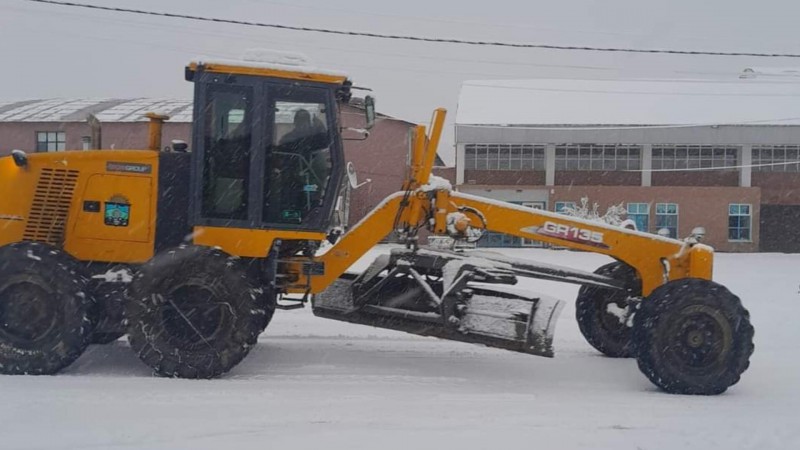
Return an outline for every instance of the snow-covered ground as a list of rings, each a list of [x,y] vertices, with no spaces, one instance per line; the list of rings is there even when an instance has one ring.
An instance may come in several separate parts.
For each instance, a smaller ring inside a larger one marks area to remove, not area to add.
[[[526,282],[525,286],[568,301],[556,331],[556,358],[549,359],[314,318],[309,309],[279,313],[248,358],[225,378],[206,382],[155,378],[123,342],[90,348],[71,368],[56,377],[0,377],[0,449],[315,449],[498,449],[527,448],[550,449],[599,448],[629,449],[724,448],[783,449],[800,448],[800,374],[798,310],[800,303],[800,255],[760,254],[718,254],[715,278],[741,297],[751,313],[756,332],[756,349],[751,366],[739,384],[717,398],[667,395],[655,389],[637,369],[635,361],[603,358],[584,342],[573,318],[576,287],[540,281]],[[510,255],[591,270],[608,261],[601,255],[531,249],[505,250]]]

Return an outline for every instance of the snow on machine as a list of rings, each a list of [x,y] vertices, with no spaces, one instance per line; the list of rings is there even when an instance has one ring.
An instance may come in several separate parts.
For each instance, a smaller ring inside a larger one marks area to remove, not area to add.
[[[150,151],[124,150],[30,154],[19,151],[0,159],[0,372],[7,374],[53,374],[74,362],[90,343],[107,343],[127,333],[132,350],[159,375],[187,378],[212,378],[227,372],[246,356],[277,309],[300,307],[309,300],[316,316],[552,357],[554,324],[564,302],[513,287],[522,276],[581,285],[575,311],[581,331],[592,346],[612,357],[635,357],[642,372],[664,391],[687,394],[719,394],[738,381],[753,351],[753,329],[739,299],[712,279],[713,250],[692,238],[676,240],[459,193],[431,172],[446,112],[437,109],[430,129],[417,125],[406,180],[399,191],[383,200],[368,216],[342,234],[334,217],[347,180],[338,107],[351,101],[351,81],[343,74],[311,68],[302,58],[284,55],[280,61],[264,62],[264,55],[254,54],[242,61],[195,61],[186,67],[186,79],[195,83],[192,147],[177,144],[173,152],[160,152],[163,116],[151,113]],[[469,249],[457,252],[418,246],[421,230],[467,245],[491,231],[613,257],[616,261],[590,273]],[[392,232],[407,246],[377,259],[360,275],[345,273],[352,264]],[[366,129],[375,122],[374,100],[364,99]],[[323,241],[334,243],[325,253],[318,252]]]

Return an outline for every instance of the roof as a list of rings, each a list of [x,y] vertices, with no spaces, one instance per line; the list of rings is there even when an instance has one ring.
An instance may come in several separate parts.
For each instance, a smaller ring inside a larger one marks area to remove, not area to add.
[[[314,81],[325,83],[343,84],[348,76],[343,72],[319,67],[314,65],[308,57],[302,54],[298,53],[264,49],[247,49],[241,59],[236,60],[202,57],[197,58],[189,64],[189,70],[197,71],[198,66],[203,66],[206,71],[218,73],[233,73],[246,75],[265,76]]]
[[[705,124],[800,125],[800,83],[752,80],[721,81],[711,80],[596,80],[574,79],[532,79],[534,80],[468,81],[462,85],[456,120],[456,125],[601,125],[686,125]]]
[[[56,99],[13,101],[0,101],[0,122],[85,122],[88,115],[93,114],[102,122],[146,122],[150,120],[144,115],[149,112],[163,113],[170,116],[169,122],[186,123],[191,123],[193,115],[193,101],[184,99],[166,99],[137,98],[133,99]],[[379,118],[402,122],[412,126],[417,124],[383,114],[378,112]],[[348,106],[363,111],[363,106],[358,103],[359,99],[354,97]]]
[[[159,99],[135,98],[133,99],[60,99],[32,100],[13,102],[0,102],[0,122],[84,122],[89,114],[93,114],[102,122],[145,122],[149,120],[144,115],[149,112],[156,112],[170,115],[170,122],[192,122],[192,101],[181,99]]]

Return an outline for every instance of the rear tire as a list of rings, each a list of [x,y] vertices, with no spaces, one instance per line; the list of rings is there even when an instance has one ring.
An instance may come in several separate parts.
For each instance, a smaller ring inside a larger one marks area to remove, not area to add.
[[[194,246],[184,246],[161,253],[143,266],[131,284],[131,298],[126,307],[130,345],[142,360],[162,376],[186,378],[213,378],[230,370],[247,355],[271,316],[264,300],[264,290],[254,278],[248,275],[247,268],[241,260],[216,249]]]
[[[80,272],[79,263],[61,250],[40,243],[22,242],[0,248],[0,374],[29,374],[36,375],[53,374],[68,366],[82,354],[88,343],[93,327],[90,318],[91,300],[87,294],[87,280]]]
[[[628,299],[632,297],[640,297],[642,291],[641,282],[635,269],[623,262],[614,262],[597,268],[594,273],[623,281],[627,287],[624,291],[593,286],[581,286],[576,302],[576,317],[580,330],[588,343],[606,356],[625,358],[633,356],[632,330],[627,319],[632,313],[629,309],[634,307]],[[617,313],[612,314],[610,310]]]
[[[699,279],[683,279],[670,282],[657,288],[642,304],[636,315],[633,329],[639,368],[655,385],[670,393],[704,395],[717,395],[738,382],[742,373],[749,367],[749,359],[754,350],[753,339],[754,330],[749,319],[749,313],[741,304],[739,298],[722,286],[711,281]]]

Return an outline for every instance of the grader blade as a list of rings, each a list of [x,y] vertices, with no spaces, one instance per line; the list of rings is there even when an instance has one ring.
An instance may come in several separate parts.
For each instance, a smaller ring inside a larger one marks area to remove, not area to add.
[[[537,355],[552,357],[554,327],[563,302],[543,296],[508,288],[517,283],[516,274],[507,263],[440,252],[418,252],[400,251],[379,258],[361,275],[343,277],[313,299],[313,311],[317,316],[446,339],[474,343]]]

